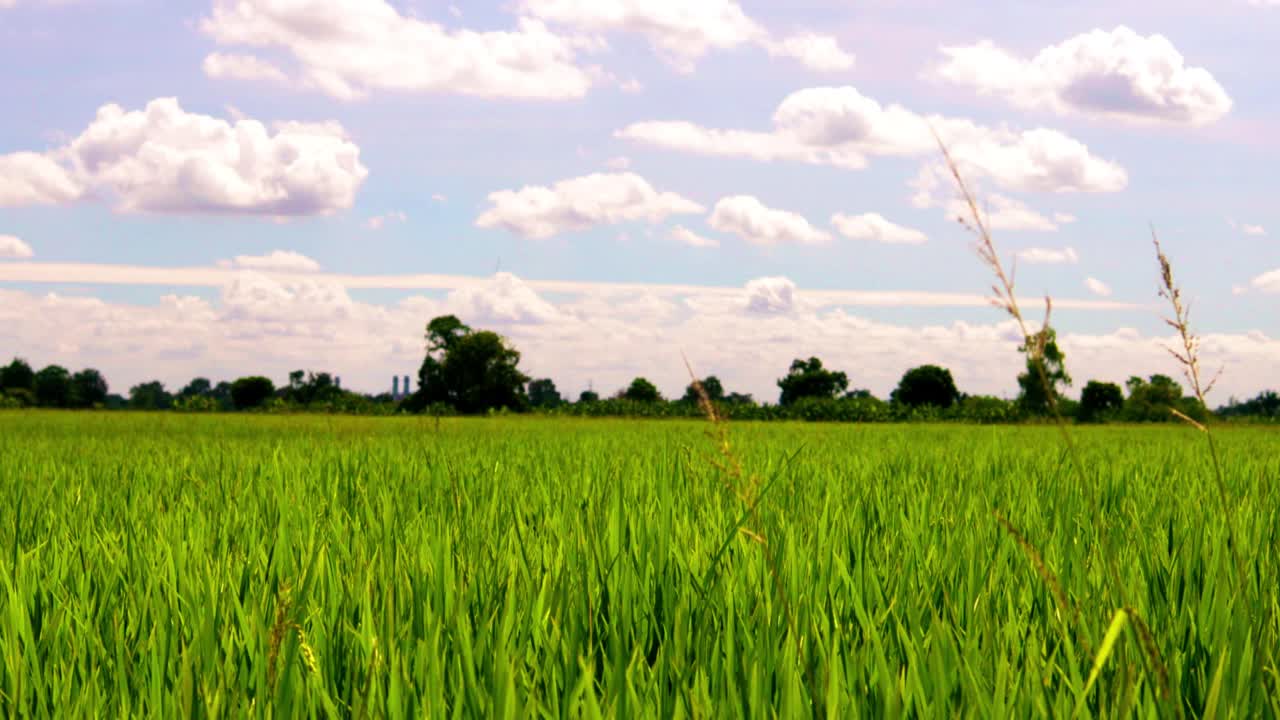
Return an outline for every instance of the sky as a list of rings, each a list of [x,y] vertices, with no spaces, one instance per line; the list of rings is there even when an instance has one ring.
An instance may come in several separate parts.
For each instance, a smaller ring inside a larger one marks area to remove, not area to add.
[[[351,389],[379,393],[422,363],[425,323],[443,313],[503,334],[522,352],[521,367],[573,397],[589,387],[607,395],[641,375],[679,396],[692,369],[770,402],[792,359],[814,355],[850,376],[850,386],[888,395],[906,369],[926,362],[949,366],[963,392],[1014,395],[1019,330],[989,299],[993,276],[978,257],[933,132],[946,143],[979,203],[1030,320],[1040,322],[1045,295],[1077,390],[1090,378],[1121,383],[1132,375],[1177,374],[1151,237],[1157,233],[1190,303],[1206,369],[1221,375],[1211,403],[1280,386],[1280,133],[1280,67],[1274,62],[1280,0],[1130,2],[641,0],[0,0],[0,358],[102,370],[116,393],[156,378],[175,390],[197,375],[219,380],[263,373],[282,383],[291,369],[333,372]]]

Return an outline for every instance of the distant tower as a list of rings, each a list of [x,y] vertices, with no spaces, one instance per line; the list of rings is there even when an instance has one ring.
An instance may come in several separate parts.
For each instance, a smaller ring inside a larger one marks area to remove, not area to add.
[[[400,395],[399,380],[399,376],[393,376],[393,384],[392,399],[399,399]]]
[[[403,378],[403,392],[405,396],[411,395],[410,382],[410,376],[406,374]]]

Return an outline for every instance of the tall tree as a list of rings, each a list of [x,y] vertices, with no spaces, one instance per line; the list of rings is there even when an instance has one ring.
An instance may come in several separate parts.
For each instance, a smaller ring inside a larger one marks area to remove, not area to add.
[[[1050,396],[1055,402],[1061,397],[1059,386],[1070,386],[1072,381],[1064,366],[1065,356],[1056,342],[1056,332],[1051,328],[1045,328],[1031,340],[1040,346],[1039,352],[1029,353],[1025,372],[1019,375],[1017,379],[1020,389],[1018,401],[1020,407],[1027,413],[1039,415],[1047,414],[1050,409]],[[1028,347],[1025,343],[1018,349],[1024,353],[1028,352]]]
[[[891,401],[911,407],[932,406],[940,408],[948,408],[958,402],[960,396],[952,376],[949,370],[936,365],[929,364],[910,369],[902,377],[897,387],[891,395]]]
[[[34,392],[35,373],[29,364],[21,358],[15,358],[7,365],[0,368],[0,390],[10,391],[17,390],[24,390]]]
[[[260,376],[250,376],[237,379],[230,385],[230,394],[235,410],[245,410],[260,407],[275,393],[275,387],[270,379]]]
[[[524,385],[531,379],[518,369],[520,353],[501,336],[491,331],[475,331],[451,314],[431,319],[426,328],[427,351],[419,373],[418,390],[403,404],[407,409],[420,410],[437,403],[448,404],[461,413],[478,413],[499,408],[522,410],[529,404]]]
[[[1102,422],[1116,415],[1124,405],[1124,397],[1120,387],[1113,383],[1090,380],[1082,391],[1078,416],[1079,422]]]
[[[83,408],[91,408],[97,405],[106,403],[109,390],[106,380],[98,370],[90,368],[76,373],[71,377],[71,403],[74,407]]]
[[[637,402],[655,402],[660,401],[662,397],[657,387],[650,381],[642,377],[636,377],[630,384],[621,394],[621,398]]]
[[[160,381],[150,381],[132,387],[129,392],[129,407],[137,410],[163,410],[171,408],[173,403],[173,398]]]
[[[790,405],[803,398],[833,398],[848,388],[848,376],[843,372],[830,371],[824,368],[821,360],[813,356],[807,360],[799,359],[794,360],[787,375],[776,382],[781,390],[780,405]]]
[[[69,407],[71,402],[71,374],[64,368],[57,365],[50,365],[37,372],[34,377],[34,392],[37,403],[40,407],[62,408]]]
[[[198,377],[193,379],[185,386],[180,391],[179,396],[183,398],[189,398],[199,396],[206,396],[212,394],[213,386],[209,379],[202,377]]]
[[[711,375],[701,380],[700,384],[710,400],[715,401],[722,401],[725,397],[725,392],[722,384],[718,377]],[[695,403],[699,401],[699,397],[694,383],[690,383],[687,387],[682,400],[686,402],[691,402]]]
[[[449,351],[457,345],[460,340],[471,333],[471,328],[463,323],[455,315],[444,315],[432,319],[427,325],[425,335],[427,351],[419,371],[418,389],[406,402],[412,409],[419,410],[429,405],[437,403],[452,404],[449,389],[443,375],[444,361]]]
[[[537,408],[553,408],[559,406],[563,400],[554,383],[551,379],[534,379],[528,385],[528,395],[530,406]]]

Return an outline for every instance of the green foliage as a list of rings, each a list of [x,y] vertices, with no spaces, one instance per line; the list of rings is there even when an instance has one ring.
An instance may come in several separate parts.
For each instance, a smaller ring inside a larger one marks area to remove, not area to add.
[[[650,403],[662,401],[662,397],[657,387],[650,381],[642,377],[636,377],[629,385],[619,396],[622,399],[640,403]]]
[[[917,367],[907,371],[903,376],[891,396],[891,401],[911,407],[931,406],[944,409],[950,407],[960,400],[960,396],[951,373],[947,369],[931,364]]]
[[[824,369],[821,360],[813,356],[807,360],[797,359],[793,361],[786,376],[778,380],[777,384],[781,390],[780,404],[785,406],[790,405],[804,398],[834,398],[848,388],[848,376],[844,373]]]
[[[717,376],[712,375],[705,378],[700,381],[703,390],[711,401],[720,401],[725,399],[725,392],[722,383]],[[695,384],[691,382],[687,387],[682,399],[683,401],[696,404],[699,400],[699,395],[695,387]]]
[[[447,404],[463,414],[474,414],[500,408],[523,410],[529,405],[524,385],[531,379],[517,369],[521,354],[501,336],[491,331],[475,331],[451,314],[434,318],[427,325],[427,352],[419,372],[419,389],[402,405],[407,411],[420,412],[432,404]]]
[[[163,410],[170,409],[173,405],[173,395],[167,391],[162,383],[158,381],[152,381],[134,386],[129,390],[129,408],[136,410]]]
[[[173,402],[172,407],[175,411],[182,412],[200,412],[204,413],[217,411],[221,409],[220,403],[215,399],[208,395],[196,394],[180,394]]]
[[[238,410],[247,410],[262,407],[275,392],[274,384],[270,379],[260,376],[250,376],[237,379],[231,384],[230,392],[234,408]]]
[[[564,401],[552,380],[543,378],[530,381],[528,389],[529,406],[536,408],[553,408],[558,406]]]
[[[105,404],[109,390],[108,384],[102,374],[97,369],[86,369],[74,374],[71,378],[71,406],[79,408],[91,408]]]
[[[1250,418],[1274,420],[1280,419],[1280,394],[1275,391],[1263,391],[1253,398],[1243,402],[1239,402],[1234,398],[1230,399],[1227,405],[1218,409],[1217,414],[1225,418]]]
[[[35,373],[27,362],[21,358],[15,358],[7,365],[0,368],[0,389],[10,394],[16,390],[26,390],[34,392],[35,387],[34,383]]]
[[[1119,386],[1115,384],[1097,381],[1089,381],[1083,389],[1077,417],[1080,422],[1103,422],[1115,418],[1124,406],[1124,396]]]
[[[0,715],[18,717],[1072,717],[1207,717],[1276,717],[1279,628],[1274,610],[1280,575],[1280,486],[1260,480],[1280,476],[1280,436],[1269,429],[1231,428],[1216,432],[1229,483],[1243,494],[1234,522],[1251,581],[1239,589],[1223,525],[1205,512],[1214,491],[1201,449],[1173,426],[1083,428],[1074,435],[1115,522],[1100,523],[1081,489],[1066,481],[1054,428],[741,423],[729,426],[745,473],[773,483],[750,525],[767,546],[738,530],[744,508],[707,457],[717,457],[704,422],[580,421],[568,418],[359,418],[118,414],[108,421],[84,413],[0,413],[0,502],[10,510],[0,528]],[[994,506],[1035,546],[1081,614],[1063,613],[1024,553],[991,518]],[[1148,626],[1158,665],[1143,650],[1134,618]],[[1115,567],[1116,583],[1104,578],[1102,555]],[[1088,653],[1074,640],[1077,627],[1092,643]],[[1129,623],[1109,633],[1121,608]],[[1160,698],[1162,671],[1173,696]]]
[[[34,377],[34,393],[37,404],[42,407],[51,408],[63,408],[70,407],[72,402],[72,390],[71,375],[65,368],[55,365],[50,365],[37,372]]]
[[[593,403],[601,401],[598,393],[592,390],[585,390],[580,395],[578,401],[580,403]]]
[[[1040,353],[1033,353],[1027,360],[1026,371],[1019,375],[1017,379],[1020,391],[1018,401],[1022,412],[1031,415],[1047,415],[1050,411],[1050,396],[1057,402],[1061,397],[1061,387],[1072,385],[1072,380],[1065,368],[1065,356],[1056,342],[1056,331],[1047,327],[1032,340],[1040,346]],[[1025,344],[1019,347],[1020,352],[1027,353],[1029,348]]]
[[[1129,422],[1175,422],[1179,419],[1172,411],[1176,410],[1195,420],[1202,422],[1208,419],[1208,412],[1198,400],[1192,397],[1183,397],[1183,391],[1180,385],[1169,376],[1157,374],[1151,376],[1145,381],[1139,377],[1131,377],[1126,383],[1129,393],[1122,411],[1122,418]]]

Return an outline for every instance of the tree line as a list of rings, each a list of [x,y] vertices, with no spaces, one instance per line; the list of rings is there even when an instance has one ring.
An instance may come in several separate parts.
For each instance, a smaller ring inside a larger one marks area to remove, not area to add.
[[[1017,378],[1019,394],[1013,399],[961,393],[948,369],[931,363],[907,370],[887,399],[879,399],[866,389],[851,389],[848,373],[827,368],[818,357],[796,358],[778,382],[778,403],[760,403],[749,394],[727,391],[715,375],[690,383],[681,397],[666,399],[653,382],[639,376],[607,398],[587,389],[574,400],[561,394],[551,378],[531,378],[519,369],[520,352],[505,338],[492,331],[473,329],[451,314],[432,319],[425,328],[426,352],[418,374],[418,389],[401,400],[388,394],[365,395],[343,390],[331,373],[294,371],[280,388],[263,375],[215,383],[198,377],[174,393],[157,380],[132,386],[127,397],[110,394],[105,377],[93,368],[73,373],[55,364],[36,371],[20,357],[0,369],[0,407],[86,408],[197,411],[318,411],[360,414],[425,413],[436,415],[529,412],[584,416],[692,417],[703,413],[699,400],[704,396],[726,417],[738,419],[783,419],[849,421],[957,420],[975,422],[1014,422],[1044,417],[1054,411],[1083,423],[1172,421],[1176,411],[1201,422],[1214,414],[1224,418],[1280,420],[1280,395],[1269,390],[1246,402],[1233,399],[1213,414],[1169,376],[1131,377],[1124,386],[1093,380],[1086,383],[1077,399],[1065,395],[1073,383],[1052,329],[1045,332],[1039,369],[1030,361]]]

